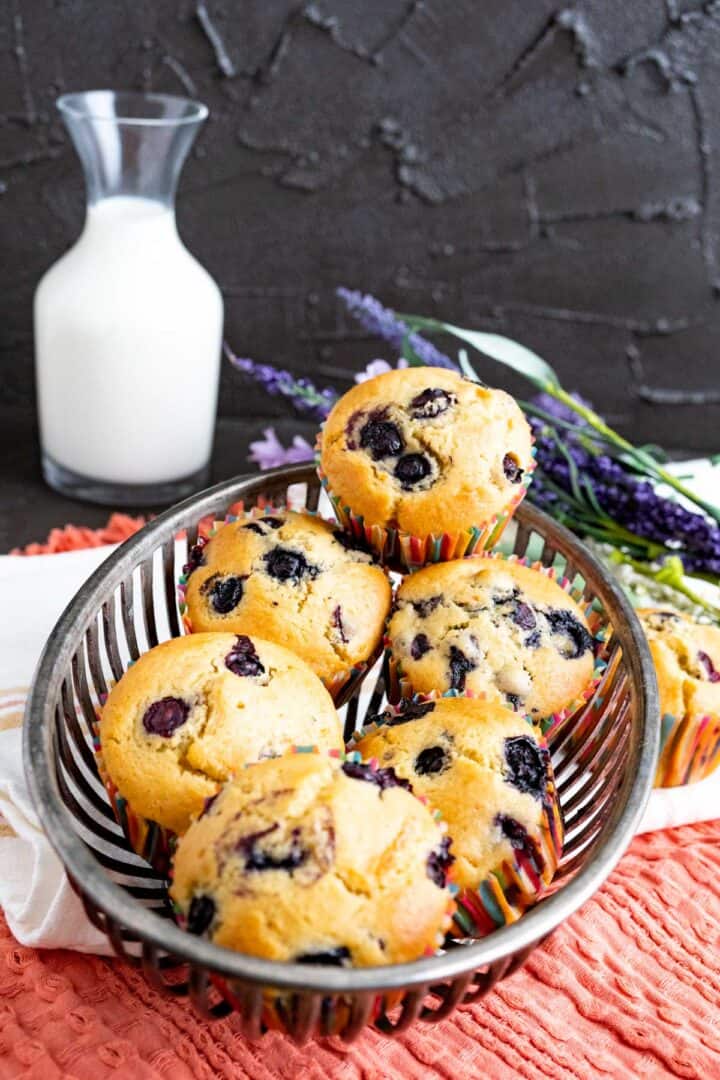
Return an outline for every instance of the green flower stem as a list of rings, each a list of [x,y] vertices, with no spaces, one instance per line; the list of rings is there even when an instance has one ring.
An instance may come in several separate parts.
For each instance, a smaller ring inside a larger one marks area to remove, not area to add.
[[[707,502],[696,495],[679,479],[663,468],[649,452],[635,446],[608,426],[597,413],[576,401],[571,394],[562,388],[553,369],[544,361],[517,343],[497,335],[484,334],[466,330],[438,320],[410,315],[399,315],[410,329],[450,334],[473,346],[482,354],[483,342],[487,343],[488,355],[520,372],[535,386],[572,410],[609,443],[625,452],[638,471],[645,471],[703,510],[716,521],[720,522],[720,507]],[[465,369],[475,372],[468,363],[460,364]],[[522,353],[522,358],[518,360],[517,352]]]
[[[720,508],[700,498],[683,484],[680,480],[659,465],[651,455],[635,446],[612,429],[592,410],[579,403],[564,388],[547,385],[545,391],[563,404],[570,408],[585,420],[587,424],[600,434],[609,442],[622,449],[654,476],[699,507],[720,523]]]
[[[712,616],[716,620],[720,619],[720,607],[711,603],[692,589],[688,578],[685,574],[681,559],[677,556],[673,556],[665,561],[662,567],[658,570],[653,569],[647,562],[637,560],[616,549],[609,556],[610,560],[616,564],[623,564],[631,566],[633,570],[642,576],[646,577],[668,586],[685,596]]]

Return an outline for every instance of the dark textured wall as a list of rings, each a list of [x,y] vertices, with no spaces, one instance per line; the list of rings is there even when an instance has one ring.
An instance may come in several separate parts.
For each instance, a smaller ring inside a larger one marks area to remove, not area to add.
[[[118,0],[5,0],[0,7],[0,337],[3,403],[17,417],[33,415],[31,296],[40,274],[73,240],[82,224],[83,196],[80,166],[53,110],[54,97],[64,90],[109,86],[197,94],[213,112],[182,177],[178,214],[185,241],[221,283],[226,301],[227,337],[237,351],[338,382],[381,350],[344,317],[332,293],[338,282],[372,291],[391,305],[513,335],[549,358],[567,384],[588,395],[633,437],[688,449],[719,449],[720,402],[717,349],[720,320],[720,5],[678,0],[582,0],[564,7],[555,0],[265,0],[189,2]],[[220,413],[288,414],[286,405],[249,392],[229,370],[225,372]],[[509,382],[488,363],[487,377]]]

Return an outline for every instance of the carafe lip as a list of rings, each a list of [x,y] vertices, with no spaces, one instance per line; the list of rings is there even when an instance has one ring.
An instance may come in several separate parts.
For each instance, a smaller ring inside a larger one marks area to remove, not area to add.
[[[66,93],[56,100],[57,110],[73,119],[141,127],[175,127],[203,122],[209,114],[208,107],[201,102],[186,97],[152,92],[101,90]]]

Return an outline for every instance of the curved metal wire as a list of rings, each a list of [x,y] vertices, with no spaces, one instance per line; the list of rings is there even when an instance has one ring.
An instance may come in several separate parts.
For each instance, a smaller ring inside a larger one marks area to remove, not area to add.
[[[657,687],[648,648],[631,606],[603,568],[568,531],[526,503],[518,509],[515,551],[523,556],[532,543],[542,548],[542,563],[569,567],[586,599],[600,606],[613,637],[613,660],[594,697],[550,741],[571,826],[567,852],[553,894],[516,922],[477,942],[458,944],[439,955],[405,964],[363,969],[339,969],[275,962],[226,950],[181,931],[168,917],[163,881],[134,855],[104,804],[92,747],[93,710],[109,681],[146,647],[181,631],[175,595],[175,536],[185,529],[188,545],[194,543],[201,518],[222,517],[236,503],[285,502],[290,488],[303,484],[306,506],[315,509],[321,490],[312,468],[304,465],[222,483],[166,511],[114,552],[91,577],[62,614],[42,654],[27,705],[24,729],[24,752],[30,787],[40,820],[94,922],[105,929],[119,952],[134,959],[157,985],[189,997],[202,1015],[217,1017],[238,1008],[248,1033],[260,1033],[266,990],[286,995],[283,1011],[286,1028],[299,1042],[332,1026],[331,1016],[341,1013],[340,1034],[351,1040],[369,1021],[392,1033],[417,1019],[440,1019],[462,1001],[474,1000],[522,962],[532,948],[575,911],[603,883],[631,840],[651,790],[659,739]],[[183,983],[167,982],[163,970],[182,964],[190,974]],[[349,704],[348,723],[357,721],[356,697]],[[372,700],[379,703],[383,690],[381,674]],[[213,1005],[219,987],[226,987],[225,999]]]

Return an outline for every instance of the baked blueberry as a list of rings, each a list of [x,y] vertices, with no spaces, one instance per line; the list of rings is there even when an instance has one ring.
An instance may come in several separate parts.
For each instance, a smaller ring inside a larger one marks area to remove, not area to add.
[[[514,587],[511,591],[506,591],[501,593],[495,592],[492,597],[493,604],[496,606],[500,606],[515,601],[517,601],[520,596],[520,591],[518,587]]]
[[[183,700],[172,696],[167,696],[151,704],[146,710],[141,721],[147,733],[165,737],[169,737],[186,722],[190,709],[189,704]]]
[[[255,871],[280,870],[290,872],[301,866],[309,858],[309,853],[301,844],[299,828],[293,828],[289,841],[285,841],[265,843],[266,838],[273,836],[281,828],[277,823],[265,829],[242,838],[237,845],[238,851],[244,855],[244,865],[246,870]]]
[[[517,602],[512,613],[512,621],[521,628],[525,630],[533,630],[536,626],[536,617],[530,605],[525,602]]]
[[[438,887],[443,888],[446,886],[449,872],[451,865],[455,862],[455,857],[450,853],[451,837],[445,836],[437,847],[430,853],[427,863],[427,875]]]
[[[699,660],[706,672],[710,682],[715,683],[720,681],[720,672],[717,671],[710,656],[705,651],[699,650],[697,654]]]
[[[430,642],[426,634],[420,633],[416,635],[411,644],[410,651],[411,655],[414,660],[418,660],[429,651],[432,649]]]
[[[410,700],[402,700],[399,706],[399,714],[393,716],[388,722],[390,726],[396,726],[422,717],[433,711],[435,707],[435,702],[431,701],[427,702],[414,702]]]
[[[197,568],[205,564],[204,551],[205,542],[201,537],[196,544],[192,546],[188,552],[188,561],[183,567],[183,572],[187,577]]]
[[[426,419],[433,418],[445,412],[458,401],[455,395],[441,388],[436,387],[426,389],[414,397],[410,403],[411,414],[414,419]]]
[[[424,480],[432,472],[432,466],[429,460],[425,455],[417,453],[409,453],[400,458],[395,467],[394,474],[405,490],[410,490]]]
[[[530,840],[527,830],[521,823],[514,818],[508,815],[500,813],[495,816],[495,823],[500,829],[504,837],[509,840],[513,848],[520,849],[526,849]]]
[[[540,798],[545,794],[548,777],[548,754],[531,736],[516,736],[505,739],[503,751],[506,765],[505,779],[520,791],[531,795],[535,798]]]
[[[536,629],[524,639],[523,645],[530,649],[535,649],[541,646],[541,633],[539,629]]]
[[[562,655],[567,659],[576,659],[582,656],[587,651],[592,650],[593,642],[591,635],[570,610],[564,610],[546,609],[545,614],[552,634],[566,637],[570,642],[570,650],[560,650]]]
[[[319,572],[318,568],[310,564],[303,553],[292,549],[278,546],[274,548],[263,557],[266,571],[270,576],[282,582],[289,581],[296,584],[305,577],[315,577]]]
[[[360,431],[360,446],[369,451],[373,460],[381,460],[385,458],[398,457],[404,449],[404,441],[398,427],[390,421],[379,419],[369,419]]]
[[[466,678],[467,674],[476,668],[476,664],[465,655],[458,647],[454,645],[450,647],[450,659],[449,663],[450,679],[450,688],[461,692],[465,690]]]
[[[244,677],[255,677],[265,673],[265,669],[259,658],[252,640],[246,635],[239,635],[232,650],[225,656],[225,665],[233,674]]]
[[[351,954],[349,949],[345,946],[338,946],[327,950],[310,953],[304,953],[299,955],[294,958],[294,962],[309,965],[314,964],[326,966],[348,966],[351,959]]]
[[[209,929],[215,917],[216,907],[214,900],[209,895],[201,894],[193,897],[189,907],[186,926],[189,933],[199,936]]]
[[[227,576],[213,575],[203,586],[202,591],[208,595],[210,603],[214,610],[221,615],[228,614],[235,609],[242,599],[243,595],[243,578],[239,576]]]
[[[406,780],[397,776],[393,768],[373,768],[366,763],[345,761],[342,766],[342,770],[348,777],[372,783],[379,787],[381,791],[393,787],[401,787],[411,791],[411,784]]]
[[[520,483],[524,475],[524,471],[520,466],[514,455],[509,453],[504,456],[502,464],[504,474],[511,484],[516,484]]]
[[[445,770],[449,764],[448,755],[446,751],[443,747],[438,745],[424,748],[416,758],[414,764],[414,771],[420,775],[426,775],[439,773]]]
[[[342,609],[340,605],[337,605],[333,611],[332,620],[332,625],[338,632],[341,641],[346,645],[349,641],[342,619]]]
[[[436,595],[429,598],[411,602],[414,610],[421,618],[427,618],[442,602],[442,595]]]
[[[220,792],[219,791],[214,794],[206,798],[204,802],[202,810],[200,816],[204,816],[210,812],[213,806],[217,800],[219,796]]]

